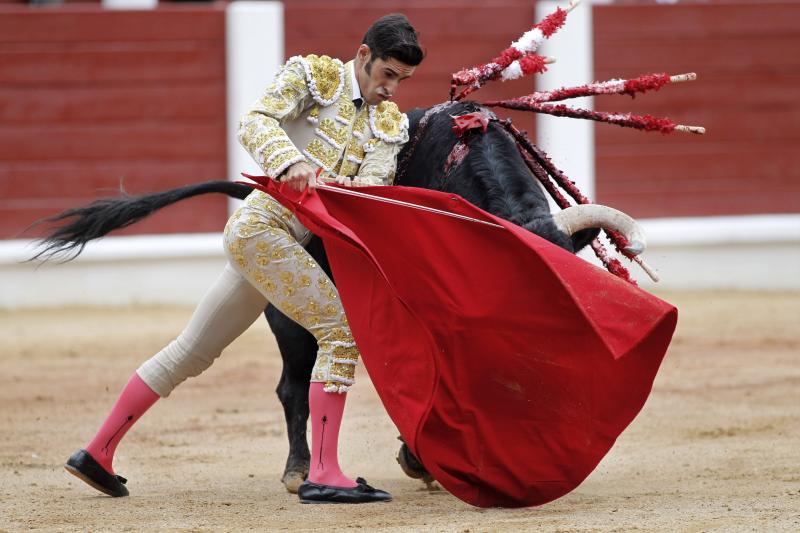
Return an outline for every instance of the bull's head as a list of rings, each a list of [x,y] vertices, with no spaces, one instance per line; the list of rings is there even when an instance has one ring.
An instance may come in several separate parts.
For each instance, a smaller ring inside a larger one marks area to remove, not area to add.
[[[601,227],[606,228],[610,240],[622,254],[635,261],[657,282],[656,274],[638,257],[645,249],[644,235],[637,223],[625,214],[607,207],[591,205],[589,199],[582,195],[573,182],[554,166],[544,153],[508,122],[505,126],[516,139],[526,163],[550,195],[563,211],[553,218],[560,230],[569,235],[586,228]],[[705,133],[705,128],[677,124],[666,118],[626,113],[612,113],[574,108],[559,103],[573,98],[604,94],[622,94],[633,95],[659,89],[667,84],[694,80],[697,76],[693,73],[672,76],[659,72],[627,80],[618,79],[547,91],[542,91],[511,100],[484,102],[485,106],[523,110],[565,117],[593,120],[648,131],[672,132]],[[536,51],[543,41],[550,38],[565,22],[568,14],[581,0],[572,0],[565,10],[558,8],[489,62],[452,74],[450,100],[460,100],[490,81],[515,79],[527,75],[545,72],[546,65],[556,60],[537,55]],[[594,251],[610,271],[630,280],[628,273],[618,261],[610,259],[602,244],[596,239],[591,243]],[[558,187],[580,205],[572,207]],[[458,86],[464,89],[457,93]]]

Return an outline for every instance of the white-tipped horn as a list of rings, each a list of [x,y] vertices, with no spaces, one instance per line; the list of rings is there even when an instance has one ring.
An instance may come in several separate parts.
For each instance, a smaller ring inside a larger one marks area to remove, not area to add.
[[[629,243],[625,250],[633,255],[640,255],[646,248],[646,240],[645,235],[641,227],[633,218],[622,212],[606,206],[595,204],[581,204],[564,209],[554,215],[554,221],[560,230],[569,235],[586,228],[603,228],[615,230],[625,236]]]

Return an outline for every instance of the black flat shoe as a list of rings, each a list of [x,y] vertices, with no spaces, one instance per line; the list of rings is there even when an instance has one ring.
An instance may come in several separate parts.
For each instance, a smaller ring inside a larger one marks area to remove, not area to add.
[[[73,454],[68,460],[65,465],[66,470],[94,488],[112,497],[119,497],[128,496],[129,492],[124,484],[128,481],[121,476],[111,474],[104,469],[89,453],[82,449]]]
[[[358,485],[352,488],[344,488],[319,484],[307,481],[301,484],[298,490],[298,495],[301,503],[322,504],[350,504],[380,502],[386,502],[391,501],[392,497],[389,493],[372,487],[366,483],[365,479],[358,477],[356,481]]]

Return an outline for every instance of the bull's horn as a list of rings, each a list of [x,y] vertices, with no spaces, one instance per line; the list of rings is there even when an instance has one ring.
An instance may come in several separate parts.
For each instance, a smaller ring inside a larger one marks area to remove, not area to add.
[[[594,228],[598,227],[615,230],[625,236],[629,244],[624,250],[633,255],[640,255],[646,249],[646,240],[644,232],[639,224],[625,213],[606,206],[595,204],[581,204],[564,209],[554,215],[554,221],[559,229],[569,235],[586,228]]]

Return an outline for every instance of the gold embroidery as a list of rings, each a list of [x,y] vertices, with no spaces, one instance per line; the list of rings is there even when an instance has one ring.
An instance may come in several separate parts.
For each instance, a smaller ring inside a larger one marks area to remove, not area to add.
[[[285,230],[285,222],[281,219],[279,214],[275,212],[275,208],[270,205],[265,206],[265,210],[276,216],[270,217],[268,222],[269,228],[276,231]],[[281,259],[285,255],[281,254]],[[275,232],[274,235],[278,235]],[[274,233],[269,233],[272,235]]]
[[[282,312],[291,318],[296,322],[301,323],[303,315],[302,311],[288,300],[283,300],[278,307]]]
[[[302,157],[298,152],[294,151],[290,151],[279,155],[274,158],[270,163],[269,168],[272,174],[279,174],[279,171],[283,170],[284,165],[293,159]]]
[[[273,279],[268,276],[267,276],[264,281],[263,280],[262,286],[266,291],[270,293],[274,293],[277,288],[277,285]]]
[[[234,241],[230,243],[229,248],[233,253],[239,253],[243,252],[245,245],[245,241],[242,237],[237,237]]]
[[[282,79],[285,85],[288,85],[300,93],[301,93],[307,90],[306,84],[304,78],[296,75],[291,71],[287,70]]]
[[[338,148],[343,147],[348,138],[348,132],[346,127],[337,127],[335,121],[329,118],[324,118],[319,125],[319,131],[333,141]],[[323,137],[321,138],[328,140]]]
[[[231,216],[225,230],[225,244],[232,262],[287,316],[311,331],[319,341],[319,354],[312,373],[312,381],[328,383],[342,393],[354,380],[354,367],[360,357],[338,299],[336,288],[306,251],[297,245],[284,245],[292,213],[266,194],[257,191],[249,196],[245,205]],[[259,230],[264,236],[258,239],[250,239],[242,236]],[[273,263],[273,258],[281,257],[287,261],[280,265]]]
[[[362,149],[364,150],[365,154],[374,151],[379,141],[378,137],[374,137],[362,145]]]
[[[243,131],[241,134],[242,138],[246,141],[251,138],[255,135],[259,128],[259,126],[257,122],[252,119],[258,117],[258,114],[254,113],[250,113],[244,118],[251,121],[245,126],[244,125]]]
[[[273,140],[269,143],[263,147],[261,154],[261,160],[265,162],[269,162],[271,165],[270,157],[275,153],[281,150],[288,148],[293,148],[293,143],[287,139]]]
[[[317,124],[320,112],[320,110],[319,105],[314,105],[309,113],[307,119],[314,124]]]
[[[384,101],[379,104],[375,109],[374,126],[382,133],[390,137],[396,137],[400,134],[403,121],[403,115],[395,103]]]
[[[286,259],[286,255],[283,249],[284,248],[276,247],[272,249],[271,256],[272,259],[277,261]]]
[[[346,123],[349,124],[355,115],[356,110],[355,106],[352,101],[344,99],[340,101],[337,112],[337,117]]]
[[[261,108],[269,115],[281,115],[282,113],[288,106],[287,102],[270,94],[266,94],[266,95],[261,98],[259,102]]]
[[[355,365],[348,364],[344,363],[335,363],[331,365],[331,369],[330,373],[333,378],[333,376],[343,378],[349,381],[354,380],[355,370]]]
[[[342,328],[332,328],[328,336],[327,337],[332,341],[337,341],[341,342],[354,343],[352,335],[349,331]]]
[[[312,54],[305,57],[310,67],[313,80],[320,95],[324,100],[328,100],[332,98],[338,89],[341,82],[341,63],[337,64],[333,59],[326,55],[319,56]]]
[[[361,163],[366,155],[360,144],[353,139],[352,138],[345,151],[345,155],[342,159],[341,165],[338,173],[345,176],[354,176],[358,173]],[[352,161],[351,158],[356,159],[359,163]]]
[[[260,254],[256,254],[256,262],[259,266],[263,267],[267,266],[270,262],[268,255],[259,253]]]
[[[337,173],[344,176],[352,177],[356,175],[360,166],[346,160],[343,160],[341,166],[338,170]]]
[[[248,239],[263,232],[266,227],[262,224],[258,226],[254,226],[240,225],[237,229],[237,233],[241,238]],[[243,252],[243,247],[239,250]]]
[[[332,352],[335,358],[344,359],[352,359],[354,362],[358,360],[360,353],[355,345],[350,346],[336,346]]]
[[[249,151],[247,152],[253,153],[264,144],[265,144],[269,137],[266,132],[262,132],[251,136],[245,137],[245,148]]]
[[[284,286],[283,290],[284,296],[288,297],[292,297],[296,293],[297,289],[296,287],[289,285],[285,286]]]
[[[360,143],[356,142],[351,142],[349,146],[348,145],[347,155],[352,157],[357,160],[362,161],[366,154],[363,149]]]
[[[303,315],[302,313],[299,309],[295,309],[290,315],[293,320],[298,323],[301,323]]]
[[[339,151],[331,147],[329,148],[325,146],[319,138],[313,138],[308,144],[306,151],[321,164],[324,168],[329,169],[338,161]]]
[[[267,201],[267,194],[259,190],[254,190],[246,199],[246,203],[247,205],[263,209],[265,208]]]
[[[323,368],[328,365],[329,361],[329,356],[321,353],[317,356],[316,366]]]
[[[368,115],[364,112],[361,112],[356,119],[353,128],[353,132],[354,136],[359,137],[359,133],[362,137],[366,130],[367,120]]]
[[[280,93],[283,99],[290,100],[294,100],[300,97],[300,92],[295,87],[290,84],[287,84],[282,87]]]
[[[408,120],[406,116],[400,112],[396,105],[390,102],[383,102],[377,106],[370,106],[369,111],[370,128],[374,136],[386,143],[394,144],[405,143],[408,139]]]

